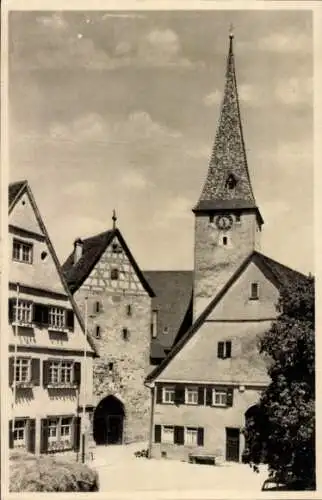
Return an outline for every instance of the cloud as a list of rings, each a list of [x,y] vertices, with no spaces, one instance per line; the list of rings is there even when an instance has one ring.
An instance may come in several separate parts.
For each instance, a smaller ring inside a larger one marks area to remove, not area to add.
[[[137,170],[131,170],[133,171],[128,171],[123,174],[120,179],[120,182],[121,186],[131,190],[133,190],[133,189],[137,191],[143,190],[153,185],[151,181],[149,181],[143,173]]]
[[[220,103],[222,98],[222,92],[216,89],[214,91],[206,95],[203,100],[204,105],[210,107],[216,105]]]
[[[163,143],[173,139],[181,138],[182,134],[178,131],[167,126],[154,121],[147,112],[140,110],[130,113],[127,118],[121,121],[114,121],[109,117],[103,118],[100,114],[91,113],[77,118],[69,124],[53,123],[49,129],[49,139],[55,141],[82,143],[85,141],[95,143],[102,142],[106,145],[116,143],[136,143],[140,141],[157,142]]]
[[[69,184],[61,191],[65,194],[69,196],[84,198],[85,197],[90,197],[94,195],[96,191],[97,186],[94,182],[88,181],[77,181],[70,184]]]
[[[312,104],[313,96],[313,83],[311,78],[303,78],[291,77],[291,78],[283,80],[278,81],[275,87],[275,97],[282,103],[288,105],[308,104],[308,103]]]
[[[172,225],[174,220],[187,220],[191,219],[191,211],[192,205],[190,199],[182,196],[178,196],[171,199],[169,199],[165,205],[161,210],[157,210],[154,215],[153,220],[154,225],[165,228]]]
[[[285,32],[285,33],[276,32],[268,35],[259,39],[255,47],[264,51],[284,53],[293,53],[297,54],[302,53],[307,53],[312,51],[312,38],[307,35],[308,34],[298,32],[290,33]]]

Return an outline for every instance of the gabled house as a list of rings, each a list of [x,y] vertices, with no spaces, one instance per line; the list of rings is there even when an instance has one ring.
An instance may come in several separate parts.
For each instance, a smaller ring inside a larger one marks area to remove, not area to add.
[[[255,199],[249,174],[244,143],[237,88],[233,47],[233,36],[230,35],[225,87],[217,132],[206,178],[199,200],[193,210],[195,217],[195,256],[193,282],[192,324],[187,330],[176,337],[176,341],[161,363],[153,369],[144,382],[151,390],[150,456],[156,458],[165,457],[187,460],[209,455],[225,461],[241,461],[244,446],[241,430],[247,418],[253,411],[263,389],[269,382],[266,361],[258,352],[258,339],[277,317],[277,304],[281,289],[289,282],[307,277],[263,255],[259,250],[263,219]]]
[[[74,299],[78,305],[87,324],[89,333],[100,356],[94,363],[94,393],[96,405],[93,423],[93,435],[97,444],[112,444],[146,440],[148,436],[150,408],[150,399],[149,390],[142,384],[150,369],[150,343],[152,323],[151,305],[154,295],[153,289],[140,269],[116,224],[116,215],[113,215],[113,229],[83,240],[77,240],[74,245],[74,249],[63,266],[64,275]]]
[[[90,337],[86,337],[82,318],[63,276],[59,262],[30,187],[26,180],[9,184],[9,288],[8,297],[9,398],[12,410],[9,426],[9,448],[23,448],[33,453],[50,453],[74,450],[79,451],[81,429],[91,417],[93,406],[92,396],[93,388],[93,360],[97,355],[96,348]]]

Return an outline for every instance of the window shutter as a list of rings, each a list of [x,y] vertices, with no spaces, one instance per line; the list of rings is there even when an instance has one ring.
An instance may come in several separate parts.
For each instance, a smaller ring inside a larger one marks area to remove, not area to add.
[[[9,422],[9,449],[11,449],[14,447],[14,443],[13,426],[13,422],[11,419]]]
[[[66,311],[66,314],[67,328],[72,331],[74,330],[74,311],[69,309],[69,310]]]
[[[47,453],[48,449],[48,420],[46,419],[41,419],[41,427],[40,452],[43,453]]]
[[[199,427],[197,431],[197,445],[200,446],[204,446],[204,428]]]
[[[73,424],[73,437],[74,441],[73,445],[74,451],[78,452],[80,450],[80,446],[81,428],[81,417],[77,416],[78,417],[74,417]]]
[[[223,359],[224,355],[224,342],[218,342],[217,351],[217,357],[221,359]]]
[[[233,405],[233,388],[229,388],[227,391],[227,397],[226,402],[227,400],[227,406],[232,407]]]
[[[42,311],[43,307],[42,304],[34,303],[33,306],[33,322],[37,324],[41,324],[42,322]]]
[[[175,426],[174,429],[174,444],[184,445],[184,427],[180,426]]]
[[[161,404],[162,402],[162,387],[161,385],[157,385],[156,388],[156,404]]]
[[[49,323],[49,312],[50,306],[48,305],[43,305],[42,308],[42,322],[44,325],[48,325]]]
[[[231,341],[227,341],[226,344],[226,356],[224,357],[228,358],[231,358],[231,353],[232,343]]]
[[[9,386],[11,387],[13,385],[14,379],[14,357],[12,356],[10,357],[9,358]]]
[[[40,360],[35,358],[34,357],[31,361],[31,381],[34,386],[39,386],[40,384]]]
[[[8,318],[10,323],[11,323],[15,320],[14,315],[14,307],[15,299],[11,298],[9,298],[8,305]]]
[[[35,453],[35,440],[36,420],[34,419],[29,419],[27,423],[28,437],[28,451],[31,453]]]
[[[198,387],[198,405],[204,405],[205,403],[205,389],[202,385],[202,387]]]
[[[74,365],[74,383],[80,386],[81,380],[81,363],[79,362],[75,362]]]
[[[175,388],[175,404],[179,405],[185,403],[185,387],[182,385],[177,385]]]
[[[45,361],[43,361],[43,386],[46,387],[48,386],[49,382],[49,361],[47,360]]]
[[[206,405],[208,406],[212,406],[212,394],[213,390],[212,387],[207,387],[206,390]]]
[[[154,442],[156,443],[160,443],[161,441],[161,425],[155,425],[154,428]]]

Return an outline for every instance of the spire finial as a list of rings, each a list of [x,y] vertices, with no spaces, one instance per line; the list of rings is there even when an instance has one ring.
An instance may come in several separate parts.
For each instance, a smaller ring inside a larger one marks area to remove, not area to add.
[[[116,223],[117,219],[115,209],[113,209],[112,222],[113,220],[113,231],[116,227]]]
[[[232,23],[230,24],[229,33],[229,38],[232,39],[234,38],[234,27]]]

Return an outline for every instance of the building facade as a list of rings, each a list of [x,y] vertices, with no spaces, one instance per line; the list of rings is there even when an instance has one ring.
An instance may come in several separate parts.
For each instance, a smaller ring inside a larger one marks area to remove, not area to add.
[[[123,238],[122,234],[115,226],[115,216],[113,229],[84,240],[77,240],[74,245],[74,249],[62,268],[71,291],[88,325],[88,330],[99,354],[99,358],[95,360],[93,369],[95,409],[93,424],[93,436],[97,444],[113,444],[147,440],[148,436],[150,412],[150,399],[149,390],[142,384],[150,369],[150,347],[152,316],[152,300],[154,292],[139,268]]]
[[[241,461],[245,443],[241,432],[247,418],[254,412],[262,390],[269,382],[267,371],[267,360],[259,355],[258,340],[268,329],[277,316],[277,303],[281,289],[292,280],[307,280],[305,276],[263,255],[259,250],[263,219],[256,203],[249,174],[243,136],[237,89],[233,48],[233,36],[230,36],[224,93],[218,127],[206,180],[199,199],[193,210],[195,217],[195,252],[192,325],[180,336],[162,362],[147,377],[146,384],[151,390],[151,402],[152,412],[150,434],[150,456],[157,458],[197,459],[209,455],[221,461]]]
[[[81,431],[90,419],[93,407],[92,395],[93,385],[93,359],[97,355],[94,344],[84,335],[84,325],[79,311],[67,287],[58,260],[30,188],[27,181],[9,184],[9,247],[11,252],[9,270],[9,313],[8,317],[9,339],[9,402],[12,410],[9,425],[9,448],[21,448],[37,454],[50,452],[79,451]]]

